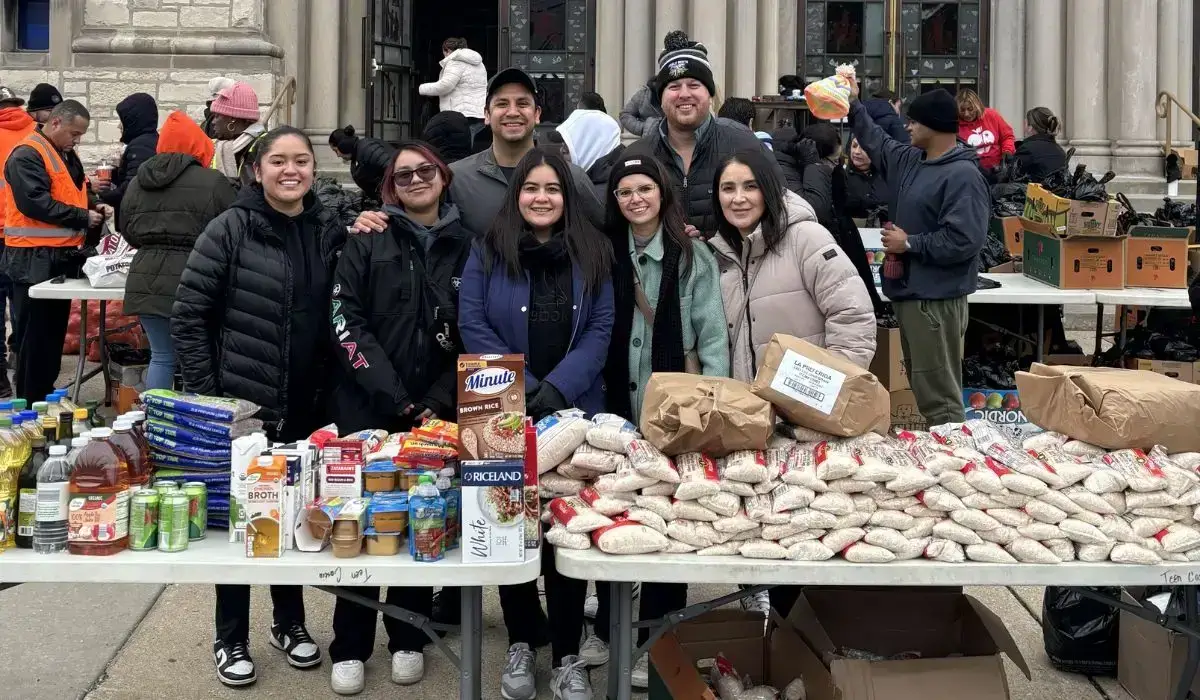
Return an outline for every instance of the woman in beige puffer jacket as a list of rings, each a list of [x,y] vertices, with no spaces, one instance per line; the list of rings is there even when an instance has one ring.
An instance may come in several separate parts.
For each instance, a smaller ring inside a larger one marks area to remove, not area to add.
[[[827,229],[819,224],[814,209],[800,196],[785,189],[763,154],[747,151],[732,156],[719,169],[713,185],[714,206],[718,222],[718,234],[709,241],[717,256],[723,300],[730,338],[732,378],[748,382],[753,379],[772,334],[781,333],[801,338],[867,369],[876,348],[876,323],[871,301],[861,277]]]

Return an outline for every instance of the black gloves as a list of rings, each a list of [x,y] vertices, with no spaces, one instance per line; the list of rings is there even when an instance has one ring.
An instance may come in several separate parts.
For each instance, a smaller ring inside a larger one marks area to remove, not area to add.
[[[553,413],[570,407],[566,400],[558,390],[550,383],[543,380],[532,393],[527,395],[527,402],[526,413],[536,422]]]

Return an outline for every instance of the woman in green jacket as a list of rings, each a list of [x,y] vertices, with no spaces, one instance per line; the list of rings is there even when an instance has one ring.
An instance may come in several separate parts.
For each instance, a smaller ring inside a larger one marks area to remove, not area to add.
[[[687,218],[663,167],[654,159],[632,157],[619,160],[609,178],[605,228],[614,249],[613,279],[615,316],[605,375],[608,410],[638,425],[648,380],[653,372],[686,372],[726,378],[730,371],[729,345],[717,264],[711,250],[701,242],[694,245],[685,232]],[[641,620],[653,620],[686,606],[687,584],[647,583],[642,588],[639,614]],[[634,687],[647,687],[647,663],[644,655],[637,660],[632,676]],[[597,620],[607,620],[607,586],[598,583],[600,606]],[[639,631],[639,644],[647,641],[645,629]]]

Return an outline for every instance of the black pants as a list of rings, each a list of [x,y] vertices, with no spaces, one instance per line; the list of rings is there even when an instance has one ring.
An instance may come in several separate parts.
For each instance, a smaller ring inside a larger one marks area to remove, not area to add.
[[[227,644],[232,644],[249,641],[250,585],[216,585],[216,599],[215,622],[217,639]],[[286,626],[295,623],[303,624],[305,620],[302,586],[271,585],[270,592],[273,604],[273,623]]]
[[[804,588],[803,586],[790,585],[779,585],[771,588],[768,592],[772,608],[781,616],[785,618],[789,615],[791,610],[802,593]]]
[[[578,655],[584,622],[583,607],[586,599],[587,581],[568,578],[558,572],[554,563],[553,546],[543,541],[542,552],[542,573],[544,580],[547,608],[543,614],[536,582],[499,587],[501,606],[510,644],[524,642],[535,648],[545,645],[548,637],[551,646],[554,666],[560,666],[564,657]]]
[[[683,609],[687,606],[688,585],[680,583],[643,583],[641,587],[640,600],[637,620],[650,621],[663,617],[672,612]],[[611,619],[611,604],[610,585],[606,582],[597,582],[598,610],[596,620],[596,633],[604,642],[609,643],[609,627]],[[649,639],[649,628],[638,628],[637,645],[643,644]]]
[[[333,620],[334,639],[329,648],[330,657],[334,663],[353,660],[367,661],[374,651],[375,643],[377,611],[339,597],[336,602]],[[409,624],[385,615],[382,621],[389,637],[388,650],[391,654],[401,651],[419,652],[431,641],[423,631]],[[432,588],[391,586],[387,588],[386,603],[429,617],[432,613]],[[371,598],[379,599],[380,588],[376,587],[354,587],[344,589]]]
[[[18,334],[18,363],[15,374],[16,394],[31,401],[40,399],[54,390],[54,383],[59,374],[63,347],[70,315],[71,301],[65,300],[30,299],[29,294],[30,284],[14,283],[14,305],[18,312],[16,324]],[[81,338],[80,352],[86,352],[85,338]]]

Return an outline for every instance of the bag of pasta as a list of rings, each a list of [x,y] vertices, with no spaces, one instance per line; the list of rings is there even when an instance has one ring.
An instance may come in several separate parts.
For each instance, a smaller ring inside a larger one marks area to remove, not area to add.
[[[844,119],[849,113],[851,86],[856,74],[854,66],[847,64],[838,65],[835,75],[815,81],[807,86],[803,92],[812,115],[822,120]]]

